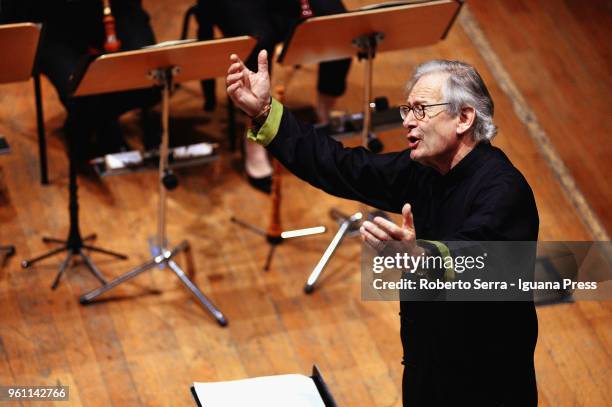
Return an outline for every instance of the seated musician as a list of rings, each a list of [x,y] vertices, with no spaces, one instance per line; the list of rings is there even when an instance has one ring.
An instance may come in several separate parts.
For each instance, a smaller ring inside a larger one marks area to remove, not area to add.
[[[212,39],[212,24],[217,25],[225,36],[251,35],[257,39],[257,44],[244,63],[252,70],[257,69],[257,56],[260,50],[266,49],[271,63],[274,47],[286,39],[294,25],[302,18],[313,15],[317,16],[344,13],[346,9],[340,0],[244,0],[222,1],[198,0],[198,5],[199,39]],[[336,61],[326,62],[319,64],[317,91],[317,116],[319,123],[327,123],[329,115],[338,97],[345,93],[346,85],[346,78],[352,59],[343,59]],[[246,142],[245,147],[245,171],[250,184],[257,189],[267,192],[271,190],[271,177],[272,169],[264,148],[254,143]]]
[[[136,108],[143,108],[142,122],[145,148],[155,148],[159,143],[159,125],[151,118],[150,107],[160,100],[159,91],[151,89],[129,91],[82,97],[72,97],[73,85],[70,78],[86,60],[106,51],[105,47],[112,49],[112,45],[119,45],[119,50],[131,50],[156,43],[147,12],[143,8],[140,0],[126,0],[110,2],[99,0],[58,0],[48,1],[0,0],[0,22],[32,21],[44,23],[38,57],[38,65],[41,72],[49,78],[67,112],[64,130],[74,135],[77,158],[83,160],[124,149],[125,145],[119,126],[119,115]],[[108,36],[103,21],[103,3],[108,3],[114,18],[117,44],[112,44],[113,38]]]

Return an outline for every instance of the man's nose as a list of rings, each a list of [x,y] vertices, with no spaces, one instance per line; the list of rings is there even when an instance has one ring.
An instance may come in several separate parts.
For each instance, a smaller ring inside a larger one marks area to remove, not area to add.
[[[406,116],[403,121],[402,126],[407,129],[411,129],[417,127],[417,121],[412,110],[411,109]]]

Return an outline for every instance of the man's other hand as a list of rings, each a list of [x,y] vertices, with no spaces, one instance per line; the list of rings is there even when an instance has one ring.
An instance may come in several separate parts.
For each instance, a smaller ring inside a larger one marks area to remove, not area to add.
[[[375,217],[372,222],[368,221],[364,221],[360,229],[362,240],[377,250],[382,250],[386,241],[401,241],[407,244],[407,249],[411,252],[417,249],[416,242],[416,234],[410,204],[405,204],[402,209],[402,215],[403,221],[401,227],[382,217]]]
[[[230,57],[231,62],[226,79],[227,93],[234,103],[244,112],[252,118],[262,113],[264,109],[270,102],[270,79],[268,69],[267,50],[262,50],[258,55],[258,68],[257,72],[253,72],[247,68],[237,55],[233,54]]]

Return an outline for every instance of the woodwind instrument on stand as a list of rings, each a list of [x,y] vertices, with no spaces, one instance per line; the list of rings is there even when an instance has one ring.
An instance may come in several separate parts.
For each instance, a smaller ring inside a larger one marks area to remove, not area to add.
[[[282,167],[277,159],[271,158],[273,170],[271,194],[271,206],[270,221],[267,232],[268,240],[272,240],[277,241],[281,240],[282,228],[280,210],[280,206],[282,198],[281,185],[281,175]],[[282,104],[285,100],[285,88],[282,84],[275,87],[275,95],[278,101]],[[268,259],[264,268],[266,271],[269,267],[271,259]]]
[[[115,19],[112,13],[111,5],[110,0],[103,0],[103,21],[105,33],[104,50],[109,53],[118,51],[121,47],[121,43],[116,34]]]
[[[282,196],[281,189],[281,175],[282,167],[276,159],[272,159],[273,172],[272,181],[272,187],[270,205],[271,210],[269,227],[265,230],[232,216],[231,221],[266,238],[269,245],[269,249],[263,269],[267,272],[270,268],[276,247],[286,240],[323,233],[327,230],[324,226],[318,226],[300,229],[283,231],[280,210]],[[284,85],[277,85],[275,89],[277,100],[282,103],[284,101],[285,89]]]
[[[308,0],[300,0],[300,10],[301,8],[300,15],[300,19],[303,19],[308,18],[313,16],[313,12],[312,11]]]

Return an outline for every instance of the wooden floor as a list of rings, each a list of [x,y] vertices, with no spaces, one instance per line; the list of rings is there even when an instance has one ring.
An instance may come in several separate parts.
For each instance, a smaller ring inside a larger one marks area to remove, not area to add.
[[[277,250],[271,272],[260,271],[268,249],[263,239],[228,222],[232,214],[265,228],[268,214],[268,197],[252,191],[241,176],[238,155],[229,152],[223,134],[226,124],[223,102],[216,113],[204,113],[198,84],[191,82],[176,92],[171,101],[172,138],[220,141],[223,150],[219,163],[178,171],[181,184],[168,198],[168,232],[173,243],[187,238],[192,250],[177,260],[230,319],[228,328],[219,328],[169,270],[153,270],[116,289],[108,301],[85,307],[78,305],[78,296],[99,285],[81,264],[68,271],[56,291],[48,289],[64,256],[54,257],[31,269],[22,269],[18,263],[49,248],[40,241],[44,235],[63,237],[67,234],[67,168],[61,133],[64,112],[51,86],[44,80],[45,112],[48,131],[51,185],[43,187],[38,183],[38,161],[32,83],[7,84],[0,87],[0,133],[8,138],[13,154],[0,157],[0,244],[13,243],[19,252],[0,269],[0,384],[45,385],[60,383],[70,386],[70,405],[103,406],[191,406],[189,387],[192,381],[213,381],[285,373],[308,373],[315,362],[321,369],[340,406],[401,406],[401,352],[397,303],[360,301],[359,263],[361,246],[357,239],[347,239],[336,252],[314,295],[302,294],[303,283],[332,237],[331,233],[286,244]],[[610,178],[611,134],[608,100],[611,93],[610,3],[604,0],[582,1],[472,0],[468,8],[501,63],[559,155],[575,183],[575,193],[584,195],[596,221],[608,234],[612,227]],[[434,46],[376,56],[373,94],[387,96],[395,105],[404,99],[402,87],[416,63],[433,58],[454,58],[473,63],[483,75],[495,99],[499,135],[495,140],[525,175],[534,190],[541,219],[541,240],[593,240],[593,229],[537,143],[515,109],[516,102],[508,93],[462,19],[454,26],[446,40]],[[541,406],[611,406],[612,308],[610,302],[582,302],[538,308],[540,326],[536,363]],[[117,261],[94,253],[93,259],[107,277],[117,276],[149,258],[147,238],[156,232],[156,176],[155,172],[109,178],[81,177],[79,185],[82,234],[98,233],[97,245],[129,254],[129,261]],[[289,229],[323,224],[335,231],[328,209],[335,207],[349,213],[360,209],[356,203],[335,199],[286,174],[284,179],[284,226]],[[182,13],[192,2],[145,0],[159,41],[178,37]],[[288,89],[287,104],[293,108],[313,103],[316,67],[305,66],[294,75]],[[350,111],[360,111],[362,64],[354,61],[349,78],[349,89],[338,105]],[[401,130],[380,134],[389,151],[405,147]],[[140,143],[135,116],[128,115],[122,120],[130,143]],[[349,9],[374,2],[346,0]],[[287,76],[283,69],[276,70],[277,78]]]

